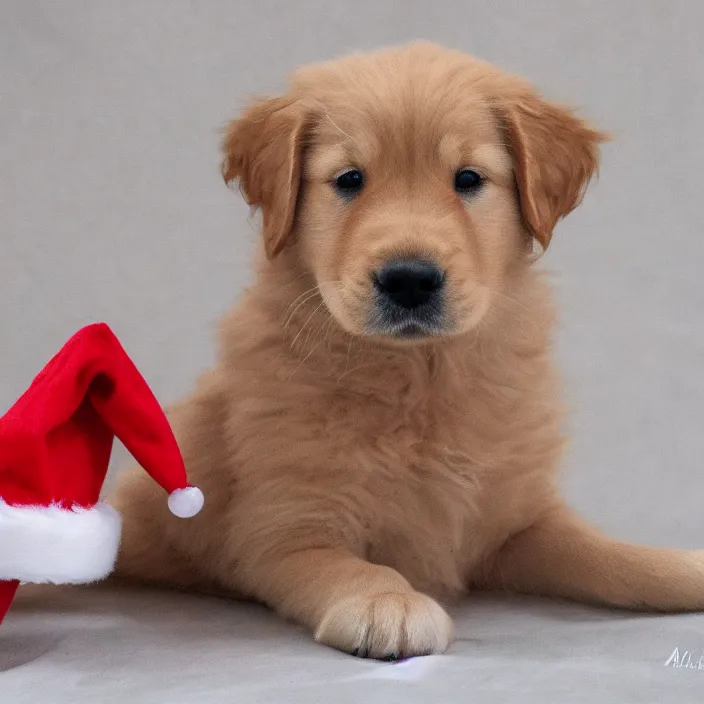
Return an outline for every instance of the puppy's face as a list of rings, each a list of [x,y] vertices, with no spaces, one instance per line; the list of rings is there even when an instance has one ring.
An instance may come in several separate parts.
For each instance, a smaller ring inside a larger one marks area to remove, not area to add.
[[[327,111],[319,121],[305,159],[299,219],[299,246],[304,259],[315,275],[327,307],[345,328],[355,333],[409,339],[464,331],[476,324],[489,306],[492,292],[502,287],[502,277],[520,245],[522,233],[514,189],[512,164],[499,129],[489,110],[471,95],[450,98],[423,74],[400,80],[390,72],[383,83],[359,94],[342,92],[323,101]]]
[[[287,95],[257,104],[232,124],[225,142],[225,179],[239,178],[249,202],[263,208],[265,241],[270,258],[286,246],[297,247],[299,259],[314,276],[326,306],[339,323],[351,333],[406,342],[465,332],[476,326],[505,288],[512,270],[526,261],[532,237],[547,247],[555,222],[576,206],[598,163],[598,144],[602,136],[561,108],[544,102],[526,83],[464,55],[423,43],[373,54],[354,56],[299,71]]]

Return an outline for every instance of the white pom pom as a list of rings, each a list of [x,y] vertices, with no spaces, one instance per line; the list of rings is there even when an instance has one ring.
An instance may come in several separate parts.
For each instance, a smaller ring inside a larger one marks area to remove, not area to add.
[[[168,505],[171,513],[180,518],[190,518],[198,514],[204,505],[204,496],[201,490],[197,487],[189,486],[189,487],[172,491],[168,498]]]

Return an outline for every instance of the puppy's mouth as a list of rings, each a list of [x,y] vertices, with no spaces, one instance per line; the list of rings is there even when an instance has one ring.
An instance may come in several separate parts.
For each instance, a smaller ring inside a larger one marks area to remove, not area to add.
[[[376,334],[381,334],[401,340],[421,340],[430,337],[436,337],[443,334],[444,330],[438,326],[429,326],[425,324],[417,323],[408,323],[408,324],[394,327],[387,330],[378,331]]]
[[[436,337],[449,332],[444,311],[444,302],[439,299],[420,307],[410,310],[391,304],[380,296],[376,296],[367,320],[366,331],[369,335],[392,337],[401,340],[418,340],[430,337]]]

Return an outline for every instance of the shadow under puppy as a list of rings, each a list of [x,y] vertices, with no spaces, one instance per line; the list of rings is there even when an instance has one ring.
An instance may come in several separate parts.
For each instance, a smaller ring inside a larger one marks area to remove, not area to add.
[[[556,223],[577,205],[598,165],[598,146],[606,137],[564,108],[543,99],[527,82],[461,53],[423,42],[311,66],[296,72],[285,95],[254,103],[227,130],[223,173],[263,215],[263,246],[254,283],[222,322],[218,361],[170,416],[191,477],[207,495],[206,510],[187,525],[170,518],[154,485],[139,471],[124,474],[114,500],[126,520],[118,573],[129,578],[205,590],[217,589],[262,602],[309,627],[319,641],[354,654],[379,658],[442,652],[453,639],[452,623],[439,603],[478,588],[537,593],[635,609],[671,611],[704,608],[704,553],[638,547],[609,539],[577,517],[563,502],[555,481],[563,444],[560,393],[551,353],[553,313],[549,288],[533,266],[533,243],[547,247]]]

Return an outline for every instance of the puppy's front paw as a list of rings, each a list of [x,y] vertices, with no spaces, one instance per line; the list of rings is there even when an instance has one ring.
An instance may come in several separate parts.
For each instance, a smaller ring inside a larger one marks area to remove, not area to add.
[[[371,596],[350,597],[337,602],[327,611],[315,633],[316,641],[359,656],[381,659],[392,659],[444,652],[453,640],[454,632],[451,620],[439,604],[429,597],[420,593],[388,593]]]

